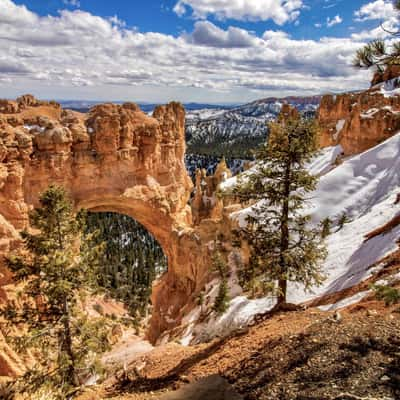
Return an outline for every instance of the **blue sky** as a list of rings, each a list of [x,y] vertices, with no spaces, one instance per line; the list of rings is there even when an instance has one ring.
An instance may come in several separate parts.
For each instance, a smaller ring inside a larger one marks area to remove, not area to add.
[[[144,1],[138,0],[129,1],[125,0],[79,0],[80,9],[105,18],[115,16],[125,21],[128,27],[134,27],[143,32],[159,32],[174,35],[178,35],[184,31],[188,32],[192,31],[196,20],[189,15],[183,18],[178,16],[173,10],[177,2],[173,0],[148,0]],[[347,37],[354,26],[353,18],[354,12],[369,2],[364,0],[335,0],[331,1],[321,0],[307,0],[303,2],[305,7],[301,13],[298,25],[293,22],[284,25],[284,29],[296,38],[318,38],[325,35],[330,36]],[[15,0],[16,4],[25,5],[31,10],[43,16],[49,15],[57,15],[60,9],[67,8],[73,10],[79,7],[62,0]],[[271,20],[251,22],[231,19],[221,20],[210,14],[208,19],[221,27],[226,28],[232,25],[255,32],[260,36],[265,30],[282,28]],[[344,21],[330,28],[326,26],[327,17],[333,18],[338,14]],[[375,24],[371,21],[362,23],[362,27],[370,27]],[[314,26],[319,22],[323,25],[320,29]],[[358,23],[357,28],[361,27]]]
[[[24,92],[32,92],[40,97],[61,99],[128,100],[158,102],[172,100],[218,103],[241,102],[268,96],[305,95],[336,91],[354,90],[368,85],[369,73],[357,71],[349,66],[355,50],[367,41],[383,35],[378,25],[383,22],[392,28],[397,23],[390,0],[161,0],[112,0],[0,0],[0,89],[7,97],[14,97]]]

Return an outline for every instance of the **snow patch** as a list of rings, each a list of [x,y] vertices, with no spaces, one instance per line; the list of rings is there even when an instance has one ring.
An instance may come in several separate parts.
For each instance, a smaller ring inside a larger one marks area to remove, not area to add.
[[[344,308],[346,307],[357,303],[370,294],[372,292],[369,290],[365,291],[363,291],[356,294],[350,297],[343,299],[336,303],[320,306],[318,308],[323,311],[333,311]]]
[[[381,93],[386,97],[390,97],[398,95],[400,95],[400,78],[398,77],[382,83],[381,86]]]
[[[276,304],[276,299],[271,297],[267,297],[259,299],[251,300],[243,296],[237,296],[231,300],[227,311],[222,315],[215,315],[206,322],[196,326],[192,334],[195,338],[194,343],[207,341],[215,337],[224,337],[237,330],[247,326],[253,321],[256,314],[267,312],[269,310]]]
[[[338,121],[336,125],[336,132],[333,136],[334,140],[337,140],[339,136],[339,135],[343,128],[346,122],[346,120],[342,119]]]

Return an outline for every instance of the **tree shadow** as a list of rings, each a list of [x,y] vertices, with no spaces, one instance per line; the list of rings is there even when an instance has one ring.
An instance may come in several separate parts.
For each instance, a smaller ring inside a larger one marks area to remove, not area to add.
[[[181,361],[164,376],[155,378],[149,378],[137,376],[136,377],[124,376],[119,379],[116,385],[113,389],[113,395],[124,392],[135,393],[140,393],[160,390],[173,387],[181,379],[180,377],[185,374],[195,365],[206,359],[215,353],[229,341],[233,336],[236,337],[246,334],[244,333],[229,336],[211,344],[203,350]]]

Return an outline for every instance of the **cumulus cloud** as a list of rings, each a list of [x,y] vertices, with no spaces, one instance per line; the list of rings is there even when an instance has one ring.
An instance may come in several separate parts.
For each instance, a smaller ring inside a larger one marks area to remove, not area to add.
[[[182,16],[186,14],[192,9],[193,17],[203,19],[210,15],[214,15],[219,19],[229,19],[258,21],[260,20],[265,21],[271,19],[278,25],[282,25],[287,22],[296,20],[300,14],[300,10],[303,5],[303,0],[179,0],[175,5],[174,10],[177,15]]]
[[[197,21],[192,32],[176,36],[153,32],[144,33],[128,28],[117,18],[103,18],[78,9],[61,11],[55,16],[40,16],[8,0],[0,0],[0,85],[3,94],[32,91],[37,94],[46,93],[47,97],[78,97],[84,93],[90,96],[112,99],[125,98],[137,99],[142,96],[157,96],[157,100],[162,100],[166,97],[181,99],[188,93],[200,101],[209,98],[236,101],[243,101],[265,95],[309,94],[356,89],[367,85],[368,80],[364,72],[358,72],[350,66],[354,53],[363,43],[360,38],[325,38],[318,40],[296,40],[283,31],[268,30],[261,36],[237,27],[220,28],[216,25],[206,21]]]
[[[332,18],[328,17],[327,20],[327,27],[329,28],[334,26],[335,25],[339,24],[343,22],[343,19],[339,16],[341,15],[336,15],[336,16]]]
[[[232,48],[244,48],[254,46],[256,43],[256,37],[245,30],[233,27],[230,27],[225,31],[219,28],[210,22],[208,21],[199,21],[195,23],[195,28],[192,34],[186,37],[189,41],[195,44],[213,47]]]
[[[395,13],[392,0],[378,0],[371,2],[364,5],[358,10],[354,13],[357,21],[375,20],[382,19],[389,19],[393,17]]]

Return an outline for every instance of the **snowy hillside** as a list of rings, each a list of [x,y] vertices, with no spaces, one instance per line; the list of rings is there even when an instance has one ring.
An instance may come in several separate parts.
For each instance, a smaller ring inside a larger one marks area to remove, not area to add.
[[[250,149],[258,146],[267,137],[267,129],[266,125],[267,121],[274,120],[280,112],[283,103],[288,103],[297,107],[302,113],[314,113],[318,106],[320,101],[320,96],[313,97],[292,97],[281,99],[273,98],[263,99],[228,110],[218,109],[220,108],[199,110],[188,112],[186,124],[186,134],[188,145],[188,152],[191,153],[214,155],[218,156],[224,153],[226,156],[241,157],[248,155]]]
[[[400,205],[396,204],[396,199],[400,191],[400,133],[389,139],[364,153],[351,157],[335,168],[335,160],[341,153],[340,146],[325,149],[309,164],[309,170],[321,177],[316,190],[311,196],[312,201],[307,212],[311,212],[314,224],[318,224],[322,219],[328,217],[334,221],[331,235],[326,238],[328,256],[323,265],[323,271],[326,277],[322,286],[313,288],[312,292],[306,292],[297,284],[289,283],[288,292],[288,302],[303,303],[325,295],[341,291],[354,286],[378,272],[381,267],[374,264],[398,248],[396,242],[400,236],[400,225],[389,232],[366,241],[364,236],[390,221],[400,213]],[[195,323],[201,310],[195,309],[186,319],[187,327],[183,340],[184,345],[192,341],[206,340],[214,335],[221,335],[248,324],[255,314],[265,312],[272,308],[275,303],[273,298],[249,300],[241,294],[235,276],[230,279],[231,295],[232,299],[228,311],[221,316],[215,316],[206,322],[199,324]],[[338,303],[324,306],[324,309],[335,309],[357,302],[367,295],[370,291],[364,291],[350,297],[341,299]],[[252,209],[248,208],[230,215],[241,224],[245,223],[246,217]],[[337,227],[337,218],[344,213],[349,217],[349,221],[340,231]],[[212,297],[216,295],[216,282],[210,282],[208,295]],[[237,178],[233,177],[223,184],[223,191],[235,184]]]

